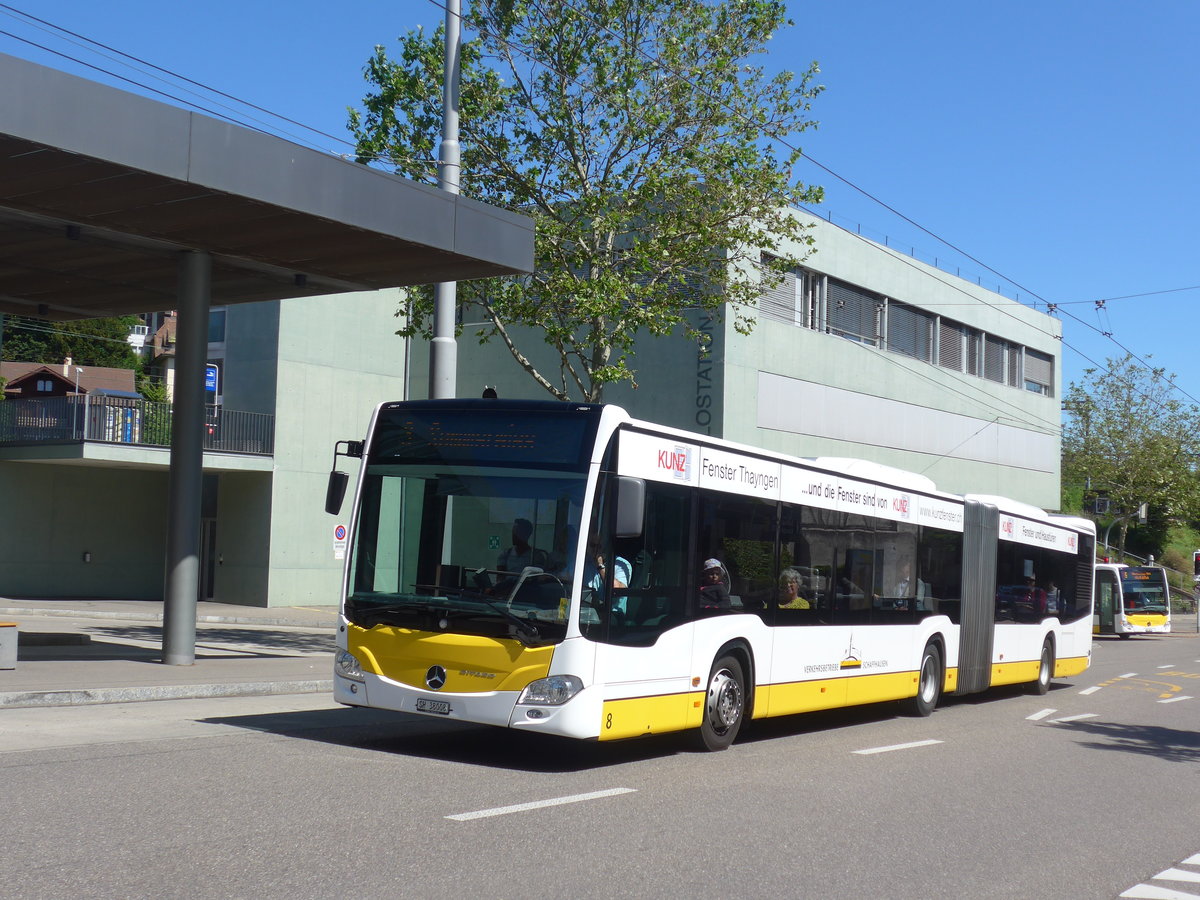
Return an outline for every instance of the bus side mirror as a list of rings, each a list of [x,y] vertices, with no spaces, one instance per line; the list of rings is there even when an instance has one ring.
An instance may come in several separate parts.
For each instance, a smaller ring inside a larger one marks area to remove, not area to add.
[[[340,511],[349,479],[346,473],[334,470],[329,475],[325,504],[325,510],[328,514],[337,515]]]
[[[636,538],[642,535],[644,528],[645,480],[624,476],[618,476],[616,505],[615,532],[617,538]]]
[[[336,470],[337,456],[362,459],[363,455],[364,441],[336,441],[335,445],[333,465],[328,479],[325,507],[327,514],[337,515],[340,511],[348,483],[349,477],[346,473]]]

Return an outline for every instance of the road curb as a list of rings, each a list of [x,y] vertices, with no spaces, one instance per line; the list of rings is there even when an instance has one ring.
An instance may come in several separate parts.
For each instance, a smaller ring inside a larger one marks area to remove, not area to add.
[[[124,687],[47,691],[31,691],[0,693],[0,708],[58,707],[166,700],[278,695],[332,692],[332,680],[308,680],[306,681],[254,682],[219,684]]]

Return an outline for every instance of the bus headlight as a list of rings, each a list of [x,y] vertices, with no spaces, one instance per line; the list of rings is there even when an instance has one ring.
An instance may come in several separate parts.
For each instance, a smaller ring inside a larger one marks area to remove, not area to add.
[[[354,655],[344,650],[339,650],[335,657],[334,669],[336,674],[345,678],[364,682],[364,674],[359,662]]]
[[[583,684],[580,678],[572,675],[554,675],[531,682],[523,689],[517,704],[555,706],[564,704],[583,689]]]

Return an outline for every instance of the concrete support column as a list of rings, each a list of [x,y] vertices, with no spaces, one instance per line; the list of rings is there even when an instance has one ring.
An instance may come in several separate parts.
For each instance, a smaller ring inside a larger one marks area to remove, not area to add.
[[[170,665],[193,665],[195,660],[196,610],[199,586],[200,519],[201,515],[204,415],[204,386],[211,287],[211,258],[207,253],[190,251],[180,254],[174,391],[168,496],[168,516],[164,594],[163,663]]]

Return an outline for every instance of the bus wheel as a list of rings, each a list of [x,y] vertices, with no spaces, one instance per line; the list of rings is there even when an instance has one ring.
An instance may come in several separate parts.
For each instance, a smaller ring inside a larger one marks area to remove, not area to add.
[[[941,655],[937,645],[930,643],[925,646],[919,670],[917,695],[905,702],[906,711],[911,715],[921,717],[929,716],[933,711],[940,697],[943,676]]]
[[[1033,683],[1032,692],[1038,695],[1043,695],[1047,693],[1052,679],[1055,662],[1053,649],[1051,641],[1047,639],[1044,643],[1041,654],[1037,680]]]
[[[702,749],[713,751],[724,750],[733,742],[741,726],[746,706],[745,685],[741,664],[733,656],[726,656],[717,660],[711,670],[704,707],[703,719],[700,728],[700,745]]]
[[[1118,637],[1123,640],[1129,639],[1132,635],[1129,633],[1119,633]]]

